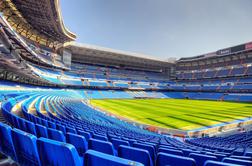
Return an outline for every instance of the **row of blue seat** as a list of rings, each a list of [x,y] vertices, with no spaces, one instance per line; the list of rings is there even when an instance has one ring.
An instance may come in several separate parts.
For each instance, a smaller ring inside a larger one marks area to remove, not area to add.
[[[79,156],[77,151],[73,145],[45,138],[41,138],[37,139],[37,137],[31,134],[22,131],[18,129],[12,129],[8,126],[0,123],[0,135],[3,141],[0,145],[0,150],[4,152],[8,151],[8,154],[13,153],[14,159],[21,165],[63,165],[61,166],[80,165],[94,166],[99,165],[108,166],[113,165],[117,166],[130,165],[134,165],[139,166],[144,164],[145,166],[152,165],[145,162],[140,163],[135,161],[139,161],[140,155],[142,161],[146,161],[150,160],[150,157],[146,151],[136,148],[132,148],[128,146],[120,145],[118,152],[121,158],[111,155],[95,151],[96,150],[88,150],[83,156]],[[231,158],[224,158],[222,162],[215,162],[216,158],[204,155],[193,153],[189,155],[190,158],[160,152],[162,153],[158,153],[156,165],[163,166],[167,165],[176,166],[197,166],[202,165],[209,166],[226,165],[230,166],[235,164],[227,164],[230,163],[235,163],[239,164],[248,165],[252,164],[252,163],[246,160],[242,160]]]
[[[228,68],[216,70],[213,70],[213,68],[209,68],[212,70],[207,70],[199,71],[201,70],[195,71],[197,72],[190,70],[192,71],[188,70],[185,72],[180,72],[176,74],[176,77],[179,79],[198,79],[209,78],[226,77],[243,76],[248,75],[252,75],[252,66],[246,67],[241,65],[237,68]]]
[[[129,162],[137,166],[142,164],[129,160],[124,159],[114,156],[104,154],[93,150],[89,150],[84,153],[80,156],[79,156],[77,151],[73,145],[66,143],[57,141],[42,137],[38,139],[35,135],[30,134],[18,129],[11,129],[11,127],[7,125],[0,123],[0,136],[2,141],[0,143],[0,150],[6,154],[10,156],[15,160],[21,165],[45,165],[43,166],[52,165],[62,165],[68,166],[73,165],[85,165],[89,166],[104,165],[130,165]],[[105,162],[106,164],[102,163]]]

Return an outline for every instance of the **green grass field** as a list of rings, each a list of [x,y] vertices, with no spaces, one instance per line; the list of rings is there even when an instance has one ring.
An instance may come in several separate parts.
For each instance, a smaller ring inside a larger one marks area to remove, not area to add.
[[[121,100],[107,99],[105,100],[91,100],[91,104],[102,109],[112,113],[140,123],[147,124],[160,127],[167,128],[186,130],[190,130],[221,123],[226,122],[230,122],[237,119],[240,119],[252,116],[252,104],[246,103],[225,102],[215,101],[192,100],[174,99],[125,99]]]

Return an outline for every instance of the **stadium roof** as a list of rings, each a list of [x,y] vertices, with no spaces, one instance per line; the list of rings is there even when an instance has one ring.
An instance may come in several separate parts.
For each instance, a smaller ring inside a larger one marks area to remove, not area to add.
[[[46,85],[51,85],[53,84],[49,84],[49,82],[34,74],[33,72],[28,66],[18,59],[13,58],[8,55],[1,54],[1,51],[0,54],[0,80],[3,76],[3,72],[6,77],[5,79],[9,80],[14,79],[11,77],[15,77],[20,80],[21,78],[27,80],[35,82],[34,81],[38,83],[42,83]]]
[[[128,52],[109,48],[102,47],[85,44],[82,44],[74,42],[67,46],[67,48],[71,50],[72,54],[72,57],[73,61],[89,63],[93,62],[98,64],[113,65],[122,66],[122,65],[134,67],[142,66],[143,67],[148,67],[151,69],[153,68],[154,70],[159,68],[168,67],[173,64],[166,61],[154,58],[148,55],[141,54]]]
[[[54,47],[60,44],[67,42],[72,41],[77,37],[72,33],[65,28],[61,14],[59,6],[59,0],[0,0],[0,10],[3,14],[12,27],[19,33],[27,38],[49,47]]]
[[[210,59],[226,57],[232,55],[234,55],[242,53],[251,52],[252,50],[252,42],[247,42],[249,43],[246,43],[234,46],[221,49],[214,52],[209,53],[197,56],[182,58],[177,61],[178,62],[189,62],[202,60],[206,60]]]

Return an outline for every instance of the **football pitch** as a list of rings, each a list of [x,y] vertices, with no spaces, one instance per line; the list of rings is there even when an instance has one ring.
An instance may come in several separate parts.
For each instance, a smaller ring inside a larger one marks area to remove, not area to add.
[[[164,128],[168,128],[184,130],[191,130],[207,126],[215,125],[252,116],[252,104],[246,103],[227,102],[217,101],[194,100],[178,99],[106,99],[102,100],[91,100],[91,104],[101,109],[111,113],[128,119],[140,123]]]

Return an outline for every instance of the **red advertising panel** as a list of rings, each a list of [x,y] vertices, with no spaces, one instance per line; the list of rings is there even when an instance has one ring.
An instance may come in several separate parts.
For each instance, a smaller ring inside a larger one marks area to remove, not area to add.
[[[252,49],[252,42],[249,42],[251,43],[247,43],[245,46],[246,51],[247,50]]]

